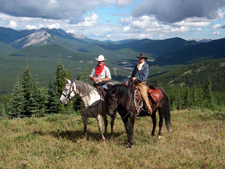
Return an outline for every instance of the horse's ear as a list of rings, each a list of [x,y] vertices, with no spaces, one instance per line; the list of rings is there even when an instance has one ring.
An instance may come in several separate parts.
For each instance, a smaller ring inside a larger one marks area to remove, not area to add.
[[[69,83],[69,79],[65,78],[66,83]]]

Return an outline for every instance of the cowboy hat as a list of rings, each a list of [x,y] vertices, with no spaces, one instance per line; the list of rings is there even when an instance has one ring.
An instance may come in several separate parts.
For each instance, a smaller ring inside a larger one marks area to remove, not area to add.
[[[138,55],[137,58],[141,59],[145,58],[143,59],[149,59],[144,55],[146,54],[140,53],[139,57]]]
[[[105,59],[103,55],[99,55],[98,58],[94,58],[98,61],[104,61],[108,59]]]

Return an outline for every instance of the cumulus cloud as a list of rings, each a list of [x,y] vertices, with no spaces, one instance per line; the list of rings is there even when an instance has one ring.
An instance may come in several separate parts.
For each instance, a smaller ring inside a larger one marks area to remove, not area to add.
[[[22,17],[38,17],[48,19],[58,19],[56,20],[65,19],[70,19],[70,23],[77,23],[83,21],[83,18],[85,14],[97,8],[97,7],[106,5],[114,3],[119,7],[129,4],[133,1],[131,0],[92,0],[88,1],[80,0],[18,0],[0,0],[0,12],[6,14],[13,16]]]
[[[202,18],[213,19],[221,17],[222,14],[220,9],[225,6],[225,1],[223,0],[217,0],[215,1],[209,0],[160,0],[146,0],[137,5],[132,11],[132,16],[135,17],[139,17],[145,15],[154,16],[160,21],[170,23],[178,22],[192,17],[198,17]]]

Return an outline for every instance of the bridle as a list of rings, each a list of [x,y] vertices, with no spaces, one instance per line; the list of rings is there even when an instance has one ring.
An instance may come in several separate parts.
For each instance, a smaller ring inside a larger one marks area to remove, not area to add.
[[[71,81],[70,88],[69,89],[69,93],[67,95],[63,93],[62,94],[67,100],[71,100],[73,98],[70,96],[73,91],[75,95],[77,94],[75,90],[73,85],[74,81],[72,79]],[[64,87],[63,91],[65,89]],[[72,90],[71,91],[71,89],[72,89]]]

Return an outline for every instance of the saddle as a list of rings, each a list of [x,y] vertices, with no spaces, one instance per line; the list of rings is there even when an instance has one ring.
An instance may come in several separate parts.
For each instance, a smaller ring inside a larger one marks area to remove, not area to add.
[[[153,85],[149,83],[147,83],[147,97],[148,95],[150,105],[151,105],[160,101],[163,97],[163,95],[160,89],[155,85]],[[138,87],[136,86],[138,85],[133,85],[134,89],[135,89],[134,92],[134,101],[137,112],[140,113],[143,108],[144,102],[142,98],[141,94]],[[146,109],[145,111],[147,111]]]
[[[106,93],[106,91],[99,85],[95,85],[94,87],[96,88],[99,94],[103,100],[104,100]]]

